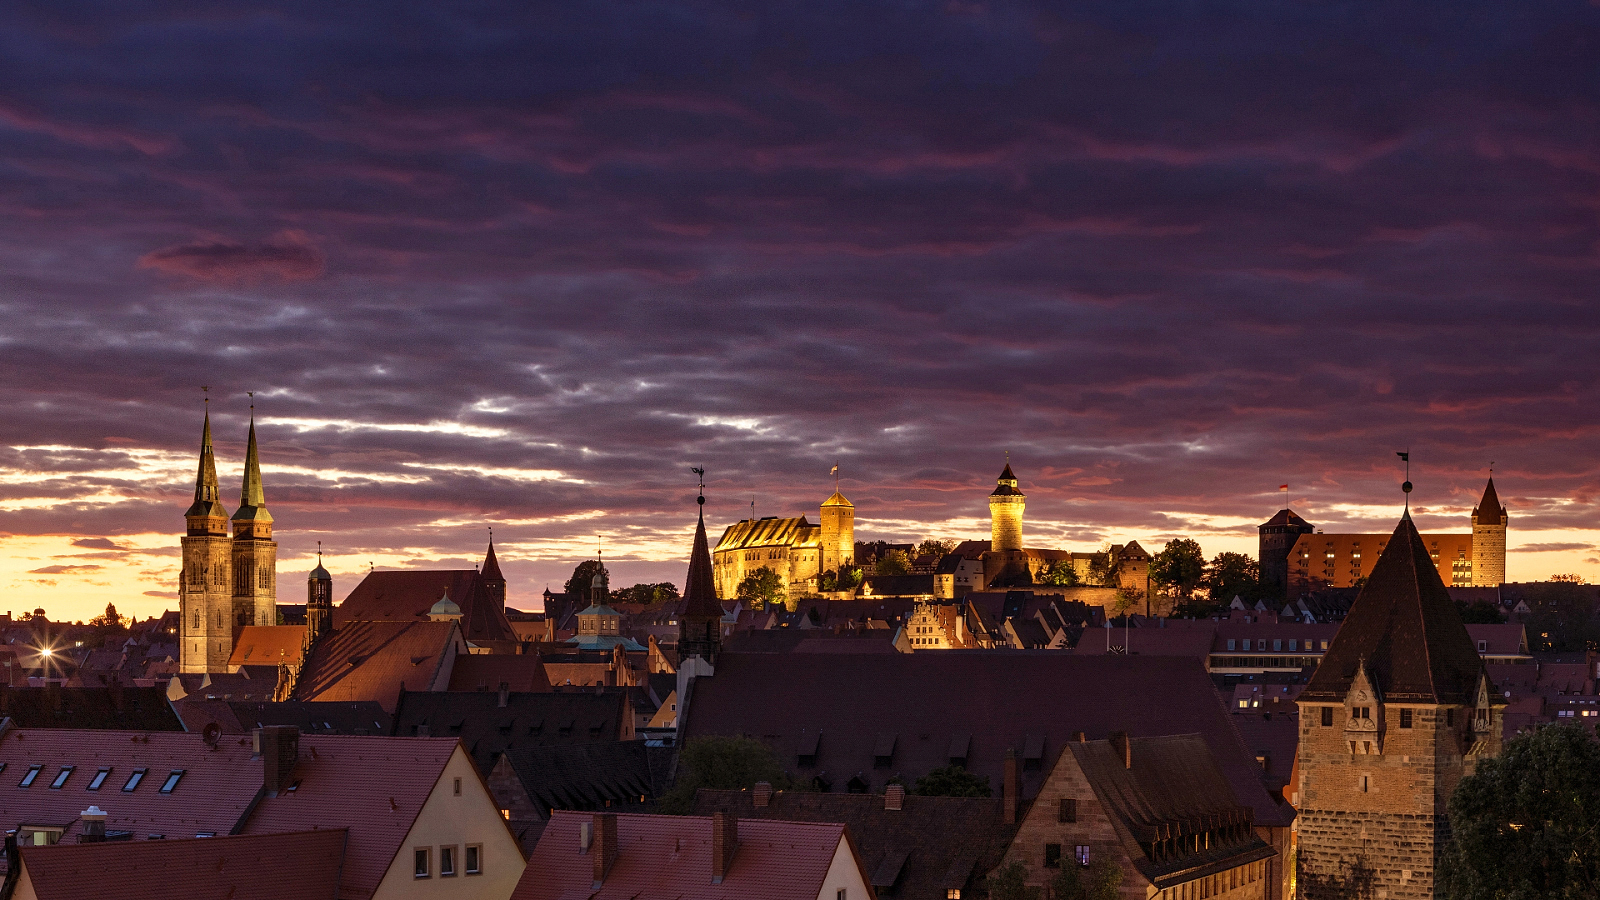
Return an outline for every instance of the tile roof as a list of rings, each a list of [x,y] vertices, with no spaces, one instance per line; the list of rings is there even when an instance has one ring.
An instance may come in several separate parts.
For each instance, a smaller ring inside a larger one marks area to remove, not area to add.
[[[301,735],[293,779],[299,786],[276,797],[263,797],[247,821],[242,833],[260,834],[316,828],[350,827],[346,861],[340,876],[340,898],[367,898],[375,891],[453,755],[459,748],[458,740],[441,738],[383,738],[331,735]],[[261,786],[261,762],[255,762],[256,786]]]
[[[810,523],[804,516],[782,518],[768,517],[752,520],[740,520],[727,528],[714,549],[718,553],[751,547],[784,546],[811,548],[820,546],[821,526]]]
[[[719,618],[725,614],[716,594],[714,576],[705,528],[702,506],[692,547],[690,563],[686,576],[684,593],[678,611],[681,616],[708,618]],[[737,526],[731,526],[719,544],[719,550],[727,542]]]
[[[127,686],[14,688],[0,685],[0,717],[9,717],[16,726],[31,728],[91,729],[131,729],[155,731],[182,731],[182,724],[169,705],[164,688]]]
[[[235,640],[233,652],[228,662],[229,667],[244,665],[299,665],[303,657],[307,625],[287,625],[257,626],[243,626]]]
[[[709,734],[755,735],[775,747],[781,765],[803,779],[821,777],[839,791],[855,776],[877,791],[895,773],[913,779],[950,763],[949,746],[956,733],[971,735],[967,769],[1001,784],[1004,752],[1037,738],[1042,755],[1038,766],[1023,765],[1021,795],[1027,800],[1036,794],[1051,763],[1077,731],[1098,739],[1118,730],[1141,736],[1196,732],[1203,734],[1241,801],[1254,808],[1258,824],[1287,825],[1293,814],[1273,802],[1262,785],[1259,768],[1230,722],[1200,661],[1173,657],[1081,656],[1054,651],[1002,650],[872,655],[726,653],[713,676],[698,679],[682,732],[685,740]],[[900,738],[888,766],[880,768],[874,751],[879,734],[896,733]],[[803,766],[798,751],[806,740],[818,744]]]
[[[551,690],[551,682],[539,654],[472,654],[460,656],[455,661],[448,687],[449,691],[497,691],[502,683],[508,685],[510,690],[517,692],[542,692]]]
[[[546,815],[552,810],[596,810],[613,804],[638,803],[641,797],[656,798],[666,789],[672,748],[647,747],[644,741],[608,741],[573,745],[553,745],[505,751],[502,757],[518,776],[530,798]]]
[[[454,622],[351,621],[337,627],[313,646],[295,685],[294,700],[373,700],[392,710],[402,690],[417,691],[433,689],[452,641],[460,641],[460,631]]]
[[[247,734],[261,726],[294,725],[304,734],[334,733],[345,734],[388,735],[392,728],[392,716],[374,701],[327,701],[244,702],[234,701],[185,699],[172,703],[189,733],[201,733],[208,722],[216,722],[225,734]]]
[[[594,814],[557,811],[543,834],[513,895],[513,900],[565,900],[577,897],[595,900],[632,900],[639,897],[714,900],[754,898],[769,900],[816,900],[840,842],[848,841],[844,825],[758,820],[738,821],[738,848],[723,882],[712,884],[711,817],[616,814],[619,853],[599,888],[593,891],[593,851],[580,851],[580,824],[594,822]]]
[[[1401,519],[1300,700],[1344,702],[1360,666],[1365,665],[1383,699],[1440,703],[1471,703],[1485,667],[1408,513]]]
[[[1472,516],[1475,522],[1481,521],[1485,524],[1498,524],[1503,518],[1507,518],[1507,512],[1500,502],[1491,476],[1488,480],[1483,494],[1479,503],[1472,511]]]
[[[887,809],[884,795],[775,791],[764,808],[754,806],[752,790],[701,790],[697,794],[692,813],[706,817],[718,811],[735,815],[743,821],[752,818],[810,822],[832,822],[846,825],[867,873],[875,876],[879,870],[894,870],[883,879],[872,878],[874,885],[895,897],[945,900],[948,890],[972,887],[1000,862],[1018,828],[1002,821],[1002,801],[997,798],[976,798],[904,796],[901,810]]]
[[[354,621],[416,622],[428,620],[429,610],[445,594],[462,609],[461,628],[467,641],[494,640],[516,640],[516,635],[503,610],[493,599],[485,588],[485,581],[476,570],[371,571],[334,610],[335,629]]]
[[[1259,527],[1288,526],[1308,529],[1313,527],[1291,509],[1286,508],[1279,511],[1270,519]]]
[[[1252,810],[1237,803],[1229,783],[1217,765],[1205,739],[1197,734],[1128,739],[1127,749],[1111,741],[1070,742],[1069,752],[1102,806],[1111,817],[1125,851],[1145,878],[1161,890],[1214,871],[1277,855],[1250,827]],[[1200,850],[1168,858],[1153,857],[1145,848],[1153,842],[1210,831]]]
[[[502,708],[498,692],[406,692],[400,696],[392,726],[396,735],[459,738],[481,773],[489,773],[498,754],[507,750],[555,744],[571,744],[628,739],[632,737],[632,711],[626,691],[612,689],[599,693],[592,690],[509,694]]]
[[[38,900],[79,900],[88,896],[103,900],[142,900],[153,897],[183,897],[192,900],[336,900],[340,870],[345,860],[346,828],[311,831],[164,841],[123,841],[19,847],[24,871]]]

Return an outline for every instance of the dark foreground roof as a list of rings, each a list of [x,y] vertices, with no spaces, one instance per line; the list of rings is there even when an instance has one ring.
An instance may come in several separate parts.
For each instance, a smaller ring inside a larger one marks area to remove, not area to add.
[[[992,798],[904,796],[901,810],[888,809],[883,795],[783,791],[774,793],[765,807],[755,807],[751,791],[699,790],[692,813],[705,817],[722,811],[742,819],[754,818],[809,822],[845,823],[856,846],[865,872],[877,890],[895,898],[945,900],[950,890],[963,890],[962,896],[1000,862],[1017,828],[1002,822],[1002,801]]]
[[[697,679],[683,732],[686,739],[712,734],[748,735],[769,742],[790,774],[844,791],[853,779],[856,787],[879,792],[896,775],[913,780],[956,759],[997,787],[1002,783],[1004,751],[1012,748],[1022,761],[1021,798],[1035,797],[1059,754],[1078,731],[1095,740],[1119,731],[1137,736],[1200,733],[1241,801],[1253,809],[1258,824],[1280,826],[1292,821],[1292,810],[1272,799],[1262,784],[1260,768],[1232,726],[1200,661],[1173,657],[1081,657],[1054,651],[1004,650],[875,655],[725,653],[713,677]]]
[[[183,725],[170,706],[165,689],[115,686],[99,688],[66,688],[55,686],[35,688],[13,688],[0,685],[0,718],[10,718],[16,726],[27,728],[103,729],[145,731],[183,731]]]
[[[142,900],[153,897],[224,898],[231,900],[334,900],[338,894],[340,871],[345,858],[348,829],[334,828],[310,831],[161,841],[136,840],[21,847],[19,855],[38,900],[78,900],[89,896],[102,900]]]
[[[329,701],[239,702],[185,699],[173,702],[173,707],[182,719],[186,730],[192,733],[202,733],[206,725],[215,722],[224,734],[247,734],[262,726],[293,725],[306,734],[388,735],[392,728],[392,717],[375,701]]]
[[[503,756],[518,776],[529,797],[547,818],[553,810],[597,810],[613,805],[637,804],[641,798],[658,798],[665,789],[673,752],[671,748],[647,747],[644,741],[609,741],[576,745],[555,745],[507,751]]]
[[[499,692],[404,692],[400,696],[394,717],[394,736],[457,737],[485,777],[502,751],[554,744],[572,744],[618,740],[631,735],[631,706],[625,691],[613,689],[598,693],[592,690],[506,694],[504,707]]]
[[[1471,703],[1485,668],[1422,540],[1408,514],[1401,519],[1299,701],[1344,702],[1359,669],[1364,663],[1382,699],[1431,703]]]

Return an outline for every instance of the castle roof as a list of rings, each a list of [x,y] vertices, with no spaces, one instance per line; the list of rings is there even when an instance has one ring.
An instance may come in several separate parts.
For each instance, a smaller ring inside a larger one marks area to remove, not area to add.
[[[720,619],[726,614],[717,597],[711,560],[702,512],[699,518],[686,579],[681,609],[681,616],[695,618]]]
[[[755,547],[781,546],[810,548],[820,546],[820,527],[812,524],[804,516],[782,518],[772,517],[742,520],[728,527],[714,549],[719,552]]]
[[[846,507],[853,508],[853,504],[839,492],[836,491],[820,505],[823,507]]]
[[[1492,475],[1488,481],[1480,502],[1472,511],[1472,518],[1475,525],[1481,521],[1487,524],[1499,523],[1508,518],[1506,510],[1499,502]]]
[[[1343,702],[1363,664],[1383,698],[1410,702],[1470,703],[1485,668],[1423,542],[1408,513],[1403,516],[1300,699],[1304,701]]]
[[[1278,526],[1288,526],[1298,528],[1309,529],[1313,527],[1291,509],[1286,508],[1279,511],[1270,519],[1260,527],[1264,528]]]

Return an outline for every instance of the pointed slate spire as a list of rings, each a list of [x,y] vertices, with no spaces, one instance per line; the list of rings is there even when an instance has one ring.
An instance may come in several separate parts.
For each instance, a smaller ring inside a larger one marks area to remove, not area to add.
[[[1408,512],[1403,516],[1300,699],[1321,702],[1343,702],[1363,664],[1385,701],[1472,704],[1485,667]]]
[[[683,616],[713,616],[720,619],[725,613],[717,597],[708,540],[701,509],[685,582]]]
[[[1472,511],[1472,520],[1474,524],[1504,524],[1508,518],[1507,512],[1498,499],[1497,492],[1491,475],[1488,481],[1480,502]]]
[[[485,559],[481,572],[482,578],[487,581],[505,581],[498,564],[491,531],[491,535]]]
[[[209,420],[209,409],[205,416],[195,492],[193,503],[186,513],[186,517],[227,518],[227,513],[220,501],[220,491],[216,471],[211,430]]]
[[[242,521],[273,522],[272,517],[266,508],[263,485],[260,470],[257,440],[252,415],[249,427],[247,453],[241,496],[241,505],[232,518],[237,522]]]

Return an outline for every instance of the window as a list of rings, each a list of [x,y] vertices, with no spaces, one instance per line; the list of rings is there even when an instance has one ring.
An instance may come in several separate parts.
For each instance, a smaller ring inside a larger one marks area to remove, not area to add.
[[[167,794],[171,794],[178,784],[186,770],[178,769],[170,771],[169,775],[163,784],[160,789],[160,793]]]
[[[1058,843],[1048,843],[1044,845],[1044,867],[1049,868],[1059,868],[1061,864],[1062,850],[1062,845]]]
[[[1413,727],[1413,710],[1409,709],[1402,709],[1400,712],[1400,727],[1403,729],[1408,729]]]
[[[62,766],[56,777],[50,785],[50,789],[55,790],[62,788],[76,767],[70,766]]]
[[[1242,642],[1242,649],[1246,651],[1251,650],[1251,643],[1252,643],[1250,639],[1244,639]]]
[[[481,845],[467,845],[464,849],[464,870],[466,875],[478,875],[482,873],[482,850]]]
[[[37,776],[42,769],[42,765],[30,765],[18,786],[24,788],[30,787],[32,783],[36,780]]]
[[[1295,651],[1297,648],[1297,640],[1292,639],[1288,641],[1289,646],[1288,647],[1289,651]]]
[[[414,853],[414,878],[420,879],[431,877],[431,848],[415,848]]]
[[[960,888],[951,888],[947,890],[946,900],[960,900],[961,896]]]
[[[1361,775],[1358,779],[1358,790],[1363,793],[1368,792],[1369,786],[1369,776],[1365,775]]]
[[[138,787],[148,769],[140,768],[133,771],[122,789],[125,792],[132,792]]]
[[[1073,823],[1077,822],[1077,798],[1061,798],[1059,804],[1058,817],[1058,821],[1062,823]]]
[[[836,895],[836,900],[847,900],[847,889],[842,888],[837,890]]]
[[[99,791],[112,770],[110,767],[102,767],[97,772],[87,789],[91,791]]]
[[[1321,712],[1321,724],[1325,727],[1331,727],[1333,724],[1333,707],[1323,706]]]
[[[1452,708],[1446,710],[1446,723],[1448,727],[1453,727],[1454,723],[1454,709]]]
[[[453,877],[457,874],[455,868],[456,854],[456,848],[452,846],[444,846],[439,848],[439,877]]]
[[[1281,639],[1275,639],[1272,641],[1273,645],[1273,651],[1277,652],[1282,650],[1282,643],[1283,643]]]
[[[1227,649],[1230,651],[1234,651],[1236,648],[1236,639],[1227,639]]]
[[[1090,849],[1088,845],[1075,845],[1075,858],[1080,865],[1087,867],[1090,863]]]
[[[1487,640],[1478,640],[1477,643],[1477,648],[1478,652],[1483,653],[1487,651]]]
[[[458,777],[454,779],[453,786],[453,791],[455,796],[461,796],[462,792],[462,779]]]

